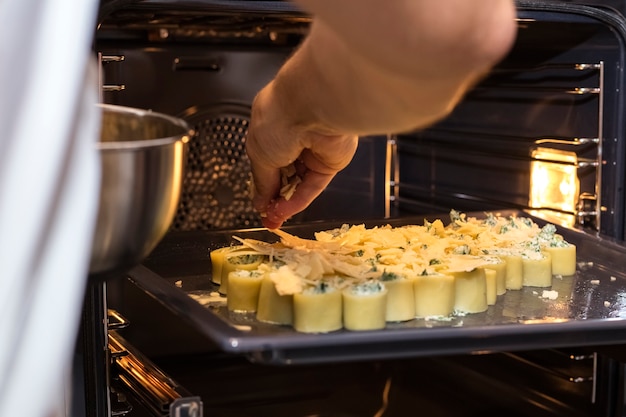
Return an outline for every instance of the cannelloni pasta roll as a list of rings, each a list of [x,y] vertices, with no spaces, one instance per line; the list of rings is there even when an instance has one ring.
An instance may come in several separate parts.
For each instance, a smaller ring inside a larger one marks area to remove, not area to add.
[[[484,269],[486,281],[486,285],[487,303],[489,305],[494,305],[497,300],[497,295],[496,286],[497,275],[496,270],[492,269],[489,267],[485,267]]]
[[[212,271],[211,276],[211,281],[216,284],[221,284],[222,271],[224,262],[225,261],[224,257],[226,253],[243,248],[243,246],[227,246],[210,251],[211,267]]]
[[[552,270],[552,274],[555,275],[568,276],[575,275],[576,271],[576,246],[572,244],[567,244],[565,241],[565,244],[561,246],[547,246],[542,249],[551,255]]]
[[[280,325],[293,325],[293,295],[290,294],[280,295],[276,289],[275,283],[271,279],[269,274],[265,274],[262,280],[259,293],[258,304],[256,317],[258,321]]]
[[[536,243],[540,245],[542,250],[549,252],[552,258],[552,274],[555,275],[567,276],[574,275],[576,271],[576,246],[564,240],[563,236],[556,233],[556,227],[552,224],[546,224],[541,230],[535,238]]]
[[[522,256],[523,276],[523,285],[533,287],[550,287],[552,284],[551,254],[547,252],[531,252]]]
[[[506,271],[505,284],[507,290],[520,290],[523,286],[523,275],[522,256],[518,254],[506,254],[500,256],[506,261]]]
[[[387,307],[388,301],[387,296],[388,292],[384,285],[378,281],[370,281],[352,285],[343,290],[343,327],[348,330],[357,331],[383,329],[386,324]]]
[[[239,269],[229,273],[228,280],[228,286],[227,307],[229,311],[238,312],[256,312],[258,304],[260,289],[263,278],[265,274],[258,270],[247,270]]]
[[[415,318],[415,300],[413,282],[409,279],[402,275],[390,272],[385,272],[381,275],[380,279],[387,290],[386,322],[397,322],[410,320]]]
[[[415,317],[444,316],[448,316],[454,312],[455,290],[454,276],[447,274],[434,274],[432,275],[422,275],[414,277],[413,281],[415,300]]]
[[[326,333],[342,329],[343,325],[343,317],[342,292],[325,282],[322,282],[316,285],[306,288],[301,292],[293,295],[294,307],[294,320],[293,325],[296,331],[307,333]]]
[[[228,295],[228,278],[230,273],[236,270],[246,270],[250,271],[258,268],[261,263],[265,260],[264,256],[252,251],[240,250],[233,251],[227,252],[224,255],[224,260],[221,273],[221,280],[219,290],[219,294]]]
[[[450,273],[455,277],[455,295],[454,310],[464,313],[476,313],[485,311],[488,307],[487,298],[486,278],[484,268],[476,268],[470,271],[455,271]]]
[[[506,291],[506,261],[500,257],[494,256],[488,256],[484,258],[488,264],[484,267],[495,271],[495,289],[496,295],[503,295]]]

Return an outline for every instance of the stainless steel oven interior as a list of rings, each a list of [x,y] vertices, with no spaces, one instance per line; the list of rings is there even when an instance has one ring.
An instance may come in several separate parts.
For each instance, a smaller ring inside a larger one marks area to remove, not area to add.
[[[625,181],[624,64],[626,29],[622,2],[518,2],[519,39],[510,55],[470,92],[454,113],[436,125],[422,131],[362,138],[356,158],[311,207],[289,222],[295,227],[326,221],[396,220],[457,210],[476,212],[519,209],[569,230],[582,231],[590,239],[623,240],[626,233]],[[223,351],[172,298],[159,298],[160,275],[134,279],[131,275],[92,286],[86,304],[80,353],[87,358],[85,402],[99,405],[87,414],[246,416],[467,416],[490,415],[533,416],[626,416],[624,393],[624,329],[615,332],[612,340],[579,340],[572,348],[556,342],[554,347],[512,342],[507,350],[477,348],[465,353],[379,355],[324,361],[283,366],[255,362],[252,356]],[[244,229],[260,225],[249,203],[246,186],[248,167],[244,148],[250,104],[256,92],[268,81],[306,33],[310,19],[288,3],[231,1],[115,2],[105,3],[94,47],[101,61],[102,98],[105,102],[154,110],[186,119],[197,133],[190,143],[187,171],[178,213],[164,242],[151,256],[145,265],[174,265],[180,276],[202,276],[206,259],[178,262],[173,258],[217,238],[223,230]],[[89,323],[104,311],[108,311],[109,332]]]

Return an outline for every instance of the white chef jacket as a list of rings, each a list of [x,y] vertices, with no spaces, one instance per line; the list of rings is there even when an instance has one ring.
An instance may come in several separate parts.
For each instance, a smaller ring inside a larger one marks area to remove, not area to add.
[[[66,415],[64,398],[79,321],[89,262],[91,241],[96,219],[100,172],[96,144],[100,122],[94,103],[98,100],[98,91],[95,60],[91,51],[98,6],[97,0],[0,0],[0,416],[53,417]]]

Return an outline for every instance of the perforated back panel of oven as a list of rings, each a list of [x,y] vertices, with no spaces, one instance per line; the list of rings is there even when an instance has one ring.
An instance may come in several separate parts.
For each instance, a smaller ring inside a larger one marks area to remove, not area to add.
[[[245,143],[249,120],[250,110],[248,106],[235,104],[223,104],[195,113],[186,119],[196,132],[189,144],[186,170],[180,204],[172,226],[172,230],[186,231],[195,230],[209,230],[238,227],[254,227],[260,225],[258,214],[254,211],[249,198],[249,162],[245,150]]]

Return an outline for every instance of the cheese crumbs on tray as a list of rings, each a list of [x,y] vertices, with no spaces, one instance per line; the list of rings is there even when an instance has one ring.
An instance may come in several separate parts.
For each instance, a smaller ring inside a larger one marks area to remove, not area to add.
[[[220,264],[238,254],[257,254],[262,261],[255,263],[255,275],[261,276],[272,285],[277,297],[283,297],[291,305],[276,314],[292,316],[269,323],[291,325],[299,332],[325,333],[343,328],[350,330],[369,330],[382,327],[375,321],[354,322],[354,305],[363,311],[378,311],[385,305],[385,322],[404,321],[419,318],[445,317],[483,312],[497,301],[497,297],[508,290],[518,290],[525,286],[549,288],[553,277],[573,275],[576,270],[576,246],[563,240],[552,223],[541,227],[528,218],[487,214],[485,218],[478,219],[453,210],[450,214],[450,222],[446,225],[439,219],[419,225],[393,227],[389,225],[368,228],[364,225],[344,225],[340,228],[317,232],[314,239],[304,239],[279,230],[272,230],[281,240],[274,243],[234,237],[241,244],[224,250],[235,252],[229,256],[212,257],[213,271],[219,273],[211,279],[225,287],[231,274],[237,274],[237,265],[225,267]],[[307,310],[313,301],[302,301],[314,293],[316,302],[323,305],[316,311],[333,312],[333,317],[322,317]],[[355,288],[381,288],[376,297],[366,291],[354,291]],[[229,285],[227,298],[240,289],[238,285]],[[247,312],[254,313],[258,306],[252,305]],[[395,294],[394,286],[402,287],[401,293]],[[263,305],[258,308],[266,310],[272,306]],[[257,320],[264,322],[264,315]]]

